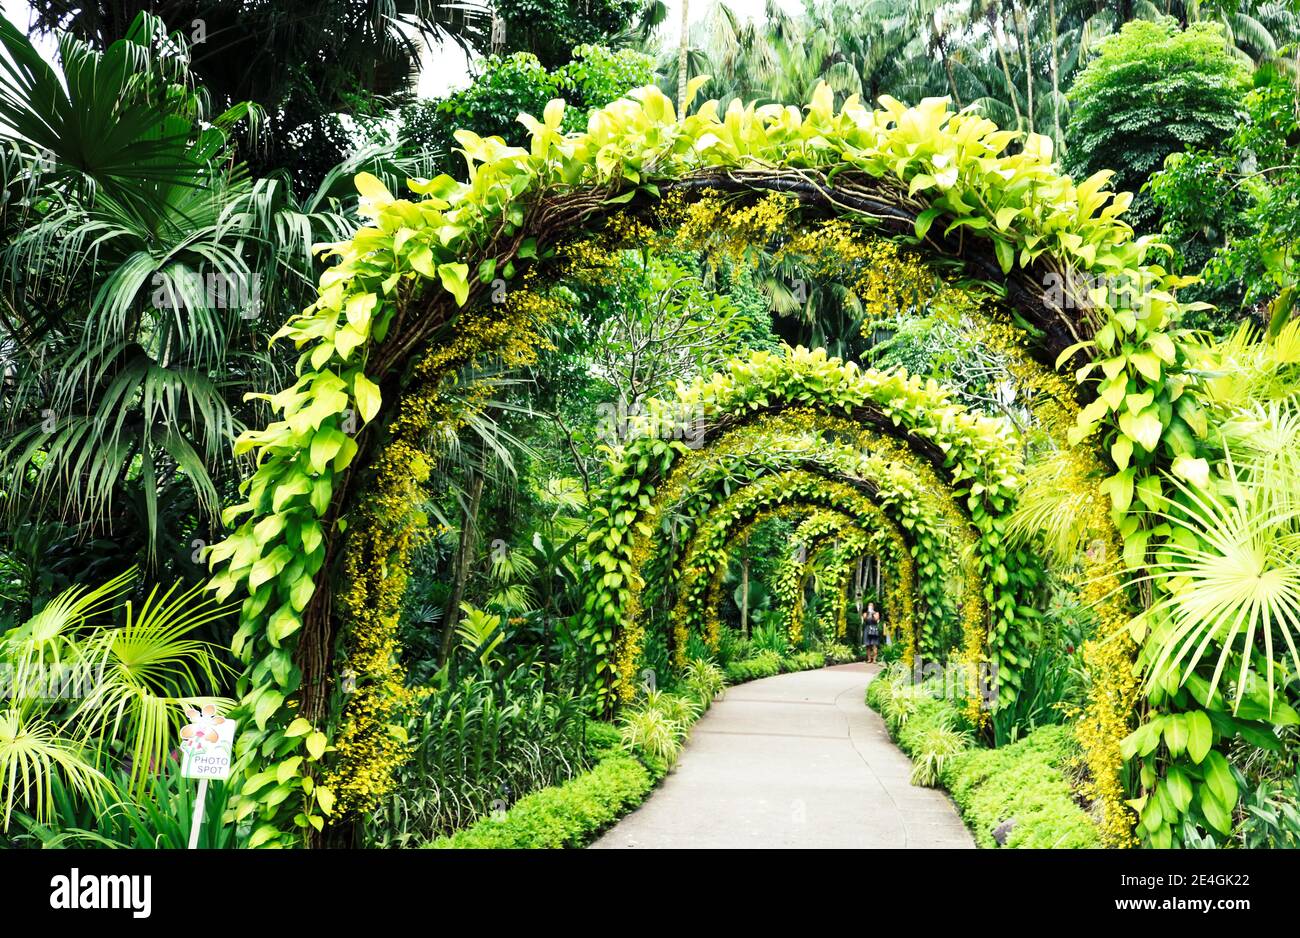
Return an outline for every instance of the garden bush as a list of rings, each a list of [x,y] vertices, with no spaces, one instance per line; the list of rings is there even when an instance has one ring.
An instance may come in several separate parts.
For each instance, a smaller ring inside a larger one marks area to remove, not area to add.
[[[596,721],[591,721],[585,727],[587,749],[594,761],[599,761],[620,750],[622,741],[621,734],[618,727],[611,723]]]
[[[826,656],[820,652],[807,651],[795,653],[784,658],[782,664],[785,671],[792,672],[819,669],[824,667],[826,663]]]
[[[862,655],[851,646],[840,643],[834,643],[824,647],[825,664],[839,664],[850,663],[861,659]]]
[[[749,658],[732,662],[725,667],[724,674],[729,684],[737,684],[777,675],[782,672],[782,660],[778,654],[769,651],[759,653]]]
[[[361,820],[366,843],[384,847],[424,841],[465,827],[489,812],[500,799],[510,800],[573,778],[592,765],[592,728],[586,699],[561,688],[547,693],[545,672],[531,656],[492,666],[473,661],[478,669],[445,686],[420,689],[405,725],[408,748],[393,791]],[[604,730],[595,730],[596,741]]]
[[[427,846],[435,848],[468,849],[523,849],[580,847],[642,800],[654,785],[654,779],[646,766],[632,756],[613,756],[602,761],[592,770],[565,783],[527,796],[502,815],[489,817],[458,833],[435,840]]]
[[[1084,848],[1100,846],[1097,828],[1073,795],[1067,773],[1080,755],[1071,729],[1063,725],[1040,728],[1019,742],[997,749],[975,749],[949,759],[938,775],[948,789],[981,847]],[[1004,824],[1008,826],[1002,845],[995,839],[994,831]]]
[[[1080,755],[1071,729],[1064,726],[1043,726],[1016,743],[993,750],[977,746],[961,704],[932,696],[937,683],[912,684],[909,671],[897,666],[885,671],[867,686],[866,704],[881,714],[899,747],[914,760],[913,784],[933,785],[937,782],[947,788],[980,847],[1039,847],[1076,848],[1100,846],[1097,827],[1074,797],[1068,774]]]

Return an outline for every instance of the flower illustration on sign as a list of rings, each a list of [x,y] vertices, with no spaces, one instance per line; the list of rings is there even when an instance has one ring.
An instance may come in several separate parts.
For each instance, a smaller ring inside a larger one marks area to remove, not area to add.
[[[224,717],[217,714],[215,706],[207,703],[201,709],[194,707],[186,707],[185,712],[190,721],[187,725],[183,726],[180,732],[182,747],[196,752],[202,751],[219,741],[220,735],[217,728],[226,722]]]

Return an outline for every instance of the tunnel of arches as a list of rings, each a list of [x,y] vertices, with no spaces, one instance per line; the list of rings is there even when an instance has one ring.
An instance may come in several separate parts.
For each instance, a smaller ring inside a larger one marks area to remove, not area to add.
[[[281,332],[302,351],[296,383],[269,399],[281,418],[240,440],[258,467],[224,517],[235,531],[210,553],[217,593],[245,596],[235,650],[246,666],[241,707],[256,729],[242,736],[233,812],[256,816],[261,844],[290,844],[324,816],[365,809],[403,756],[384,723],[405,694],[393,638],[420,516],[420,486],[488,391],[465,379],[489,361],[517,368],[534,361],[562,304],[552,287],[663,231],[716,257],[733,258],[749,244],[779,241],[817,276],[851,283],[881,320],[903,302],[970,320],[1012,361],[1022,390],[1062,457],[1052,462],[1056,483],[1075,488],[1089,537],[1114,549],[1091,556],[1091,573],[1111,611],[1089,661],[1095,680],[1083,723],[1094,729],[1084,748],[1111,844],[1129,838],[1119,743],[1132,716],[1134,693],[1126,598],[1114,585],[1122,534],[1111,511],[1155,449],[1142,387],[1163,394],[1161,366],[1106,362],[1101,383],[1078,385],[1055,372],[1068,364],[1082,382],[1118,340],[1154,342],[1179,306],[1170,296],[1142,324],[1069,278],[1080,270],[1117,277],[1121,295],[1147,294],[1169,280],[1117,216],[1124,207],[1094,179],[1076,186],[1033,148],[1007,149],[1016,136],[938,102],[869,111],[853,100],[837,110],[824,89],[806,109],[705,106],[682,120],[653,88],[594,114],[585,134],[561,134],[562,103],[534,122],[530,151],[462,135],[471,181],[415,180],[412,200],[395,197],[369,176],[357,181],[375,221],[336,249],[337,262],[321,280],[319,301]],[[631,692],[646,629],[667,626],[677,655],[694,631],[711,640],[716,575],[735,537],[768,510],[836,511],[874,542],[867,547],[911,600],[916,651],[940,657],[954,650],[935,645],[944,600],[962,609],[960,656],[995,669],[1001,700],[1013,696],[1035,634],[1036,553],[1012,533],[1017,496],[1025,483],[1022,441],[1009,420],[974,413],[937,384],[836,360],[823,351],[791,348],[752,356],[648,406],[615,448],[592,506],[585,544],[592,571],[578,633],[590,650],[594,679],[617,699]],[[323,727],[333,744],[328,755],[294,763],[304,725]],[[266,771],[314,781],[287,799],[263,789]],[[739,458],[747,438],[789,444]],[[1109,447],[1074,446],[1102,427]],[[960,585],[944,573],[943,557],[959,557]],[[1139,392],[1109,393],[1121,377]],[[1119,469],[1114,440],[1129,441]]]

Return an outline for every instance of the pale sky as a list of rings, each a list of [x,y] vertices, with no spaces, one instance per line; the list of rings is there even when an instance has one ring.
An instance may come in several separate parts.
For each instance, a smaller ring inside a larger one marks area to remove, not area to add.
[[[419,85],[420,97],[435,97],[468,84],[469,76],[466,59],[460,49],[453,45],[446,49],[427,50],[425,55]],[[665,21],[660,28],[660,36],[665,43],[676,43],[680,34],[681,0],[664,0],[666,11]],[[761,19],[765,16],[766,0],[723,0],[739,18],[750,20]],[[689,0],[688,15],[692,26],[700,22],[713,7],[713,0]],[[791,14],[803,10],[802,0],[777,0],[779,6]],[[25,2],[25,0],[5,0],[5,2]]]

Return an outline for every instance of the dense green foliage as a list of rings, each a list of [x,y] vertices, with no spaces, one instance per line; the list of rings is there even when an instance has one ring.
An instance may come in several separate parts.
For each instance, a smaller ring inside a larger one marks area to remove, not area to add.
[[[379,846],[400,846],[419,843],[459,829],[490,813],[497,803],[510,804],[532,792],[570,779],[587,769],[592,740],[588,734],[587,709],[580,697],[561,691],[547,691],[544,671],[527,660],[466,675],[444,687],[433,687],[413,709],[404,730],[413,743],[393,793],[381,811],[365,820],[364,843]]]
[[[610,39],[629,39],[643,27],[647,6],[640,0],[508,0],[495,0],[494,14],[502,20],[504,36],[503,52],[527,52],[535,56],[544,67],[551,68],[564,64],[575,47]]]
[[[585,846],[593,837],[645,797],[653,785],[651,773],[640,761],[629,756],[612,756],[603,760],[591,771],[559,786],[527,796],[501,817],[486,818],[466,829],[429,845],[436,848],[475,849],[565,848]]]
[[[1098,832],[1074,786],[1081,754],[1069,727],[1048,725],[1031,731],[1018,741],[990,749],[977,745],[947,675],[914,684],[906,669],[884,670],[867,688],[866,701],[883,716],[892,735],[914,762],[913,784],[943,785],[949,791],[980,847],[1077,848],[1100,846]]]
[[[253,178],[234,159],[235,125],[249,113],[242,105],[214,115],[186,69],[184,42],[163,32],[161,22],[144,16],[125,37],[103,52],[72,40],[62,46],[60,69],[51,68],[7,21],[0,21],[0,40],[19,67],[0,79],[0,119],[24,134],[0,167],[7,196],[0,217],[13,236],[0,245],[0,266],[5,272],[5,380],[0,396],[7,431],[0,455],[5,527],[24,550],[5,554],[6,593],[22,608],[68,584],[68,575],[44,559],[90,536],[97,545],[82,575],[104,579],[137,561],[193,578],[203,570],[194,550],[216,539],[220,506],[234,493],[242,470],[230,447],[240,429],[261,417],[246,393],[283,379],[290,369],[282,355],[266,352],[267,339],[307,298],[320,266],[312,258],[311,245],[343,236],[356,221],[350,175],[365,167],[391,178],[420,168],[375,148],[335,168],[316,193],[302,197],[284,177]]]
[[[528,51],[505,56],[491,56],[483,62],[481,74],[466,88],[441,99],[417,101],[402,108],[398,141],[407,151],[432,153],[439,159],[439,169],[460,175],[464,172],[463,161],[453,151],[456,145],[452,132],[459,129],[471,130],[483,137],[498,136],[514,147],[527,144],[529,130],[517,120],[520,114],[541,114],[550,100],[563,97],[568,104],[563,128],[571,131],[585,126],[587,112],[604,106],[652,79],[651,64],[648,56],[628,50],[614,52],[599,46],[577,45],[572,59],[549,70]]]
[[[477,4],[435,0],[387,4],[341,0],[278,0],[274,3],[249,3],[238,0],[170,0],[165,5],[139,0],[103,0],[71,6],[58,0],[37,0],[33,4],[37,29],[69,35],[102,49],[127,36],[135,17],[143,11],[159,15],[167,31],[177,31],[188,51],[188,69],[219,110],[248,101],[258,108],[261,133],[235,142],[240,156],[258,177],[285,171],[299,192],[316,189],[336,165],[350,158],[358,147],[348,121],[374,124],[383,118],[386,107],[409,96],[419,69],[422,48],[427,40],[472,48],[487,42],[489,24],[485,9]]]
[[[1248,78],[1248,69],[1225,48],[1219,28],[1210,24],[1196,24],[1182,32],[1173,20],[1157,23],[1138,21],[1127,24],[1118,35],[1102,44],[1099,54],[1078,77],[1068,93],[1074,108],[1066,136],[1065,168],[1084,177],[1105,168],[1116,171],[1114,183],[1120,189],[1137,192],[1172,152],[1220,144],[1237,126],[1240,97]],[[1158,226],[1156,213],[1148,198],[1139,194],[1128,212],[1134,226],[1149,232]]]
[[[1220,309],[1213,325],[1228,326],[1246,315],[1264,328],[1289,316],[1295,274],[1293,258],[1300,191],[1300,174],[1293,163],[1300,132],[1295,109],[1296,91],[1291,80],[1275,73],[1260,72],[1255,86],[1244,98],[1245,119],[1221,145],[1171,156],[1164,169],[1151,177],[1150,192],[1164,219],[1164,234],[1178,250],[1186,272],[1201,274],[1204,282],[1192,288]],[[1273,301],[1281,295],[1284,301],[1275,306]]]
[[[860,658],[859,607],[888,600],[886,670],[867,690],[922,785],[947,787],[982,846],[1293,846],[1300,841],[1298,528],[1300,341],[1294,302],[1299,176],[1294,12],[1270,3],[1115,4],[1095,0],[926,6],[820,0],[749,23],[719,6],[668,49],[649,31],[663,10],[640,1],[255,5],[188,0],[139,17],[139,3],[34,4],[40,30],[67,34],[51,66],[13,25],[0,24],[0,257],[0,664],[21,678],[0,711],[0,840],[7,846],[184,846],[193,789],[177,776],[170,741],[232,711],[241,721],[237,777],[212,789],[204,846],[580,847],[641,800],[677,761],[692,723],[728,685]],[[469,55],[470,85],[418,102],[410,92],[429,38]],[[790,195],[845,183],[876,208],[823,222]],[[1052,353],[1023,317],[1043,289],[1063,308]],[[240,620],[196,594],[212,560],[220,596],[244,600]],[[795,537],[812,512],[841,512],[818,540]],[[42,693],[50,677],[85,679],[74,698]],[[1093,282],[1056,295],[1051,279],[1077,277]]]
[[[1095,827],[1075,798],[1069,782],[1080,754],[1068,727],[1045,727],[1006,747],[990,750],[972,750],[952,758],[938,774],[975,835],[980,846],[1022,848],[1084,848],[1100,846]],[[1001,827],[1006,832],[1000,844],[995,833]]]

